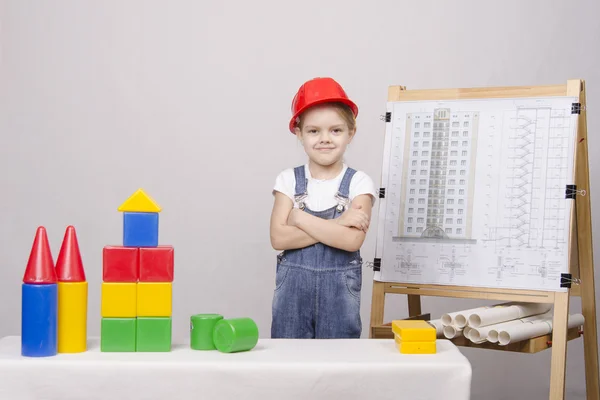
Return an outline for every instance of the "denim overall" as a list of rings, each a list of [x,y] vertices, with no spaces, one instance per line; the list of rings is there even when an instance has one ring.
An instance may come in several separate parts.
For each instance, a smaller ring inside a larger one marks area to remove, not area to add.
[[[362,276],[362,262],[360,251],[352,252],[334,248],[321,243],[317,243],[301,249],[286,250],[278,255],[275,286],[272,307],[272,315],[271,338],[360,338],[362,326],[360,314]],[[325,219],[334,219],[339,217],[349,204],[349,188],[351,180],[356,171],[348,167],[336,195],[338,205],[317,213],[307,208],[303,202],[307,195],[307,181],[303,165],[294,169],[296,181],[295,196],[300,208],[312,215]]]

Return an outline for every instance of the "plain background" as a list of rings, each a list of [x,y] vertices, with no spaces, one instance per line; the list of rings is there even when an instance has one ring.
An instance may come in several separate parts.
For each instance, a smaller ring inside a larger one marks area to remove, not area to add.
[[[37,226],[46,226],[55,258],[67,224],[76,226],[89,284],[89,335],[99,335],[102,246],[121,243],[122,217],[116,207],[140,186],[161,204],[160,243],[175,246],[176,266],[173,302],[174,340],[187,340],[189,315],[215,311],[228,317],[249,316],[259,324],[261,337],[268,338],[276,253],[269,245],[269,225],[274,179],[281,170],[305,162],[305,156],[294,136],[287,131],[291,99],[302,82],[316,76],[333,76],[359,105],[358,134],[345,156],[349,164],[368,173],[379,185],[384,129],[380,116],[385,112],[388,85],[402,84],[412,89],[520,85],[562,84],[571,77],[587,80],[592,212],[598,209],[594,177],[599,173],[598,143],[600,92],[600,5],[598,1],[380,1],[364,2],[308,0],[295,2],[257,0],[252,2],[182,1],[13,1],[0,1],[0,336],[20,334],[20,283]],[[462,349],[473,365],[473,399],[545,399],[548,392],[551,352],[529,355]],[[567,375],[567,399],[585,398],[582,340],[569,343]],[[482,304],[474,301],[424,298],[423,309],[434,316]],[[362,310],[365,338],[368,330],[373,271],[365,267]],[[385,320],[407,316],[405,296],[389,297]],[[362,250],[365,260],[372,260],[376,237],[372,228]],[[571,310],[578,313],[580,302],[574,299]],[[596,217],[592,229],[600,229]]]

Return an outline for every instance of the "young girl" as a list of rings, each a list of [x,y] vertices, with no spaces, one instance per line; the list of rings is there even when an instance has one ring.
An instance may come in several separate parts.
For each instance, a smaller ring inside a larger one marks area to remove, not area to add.
[[[271,338],[360,338],[362,327],[360,312],[362,277],[360,250],[369,227],[372,207],[375,200],[375,188],[372,180],[364,173],[348,167],[343,160],[344,152],[356,133],[355,119],[359,109],[347,96],[342,87],[332,78],[316,78],[303,84],[292,101],[292,118],[288,127],[300,140],[309,159],[307,164],[285,170],[278,175],[274,189],[274,203],[270,226],[271,242],[274,249],[284,251],[278,255],[275,287],[272,308]]]

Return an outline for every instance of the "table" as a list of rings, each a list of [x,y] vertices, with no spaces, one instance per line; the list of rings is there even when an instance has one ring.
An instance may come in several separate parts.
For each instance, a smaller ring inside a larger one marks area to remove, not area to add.
[[[99,338],[89,339],[88,352],[76,354],[62,354],[46,358],[26,358],[20,356],[20,336],[11,336],[0,339],[0,399],[28,400],[32,399],[55,400],[124,400],[143,399],[148,400],[209,399],[220,400],[263,399],[309,400],[331,399],[461,400],[470,399],[472,369],[470,364],[454,344],[446,340],[437,340],[438,353],[429,355],[405,355],[398,352],[392,339],[300,340],[278,339],[261,339],[252,351],[228,354],[215,351],[193,351],[188,344],[175,344],[171,353],[103,353],[99,351]]]

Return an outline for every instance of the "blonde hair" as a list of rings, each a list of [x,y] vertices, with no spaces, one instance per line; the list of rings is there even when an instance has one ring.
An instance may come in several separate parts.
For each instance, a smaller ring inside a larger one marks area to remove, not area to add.
[[[354,114],[349,106],[343,103],[339,102],[330,102],[311,107],[310,109],[318,107],[330,107],[336,110],[338,114],[344,121],[347,125],[351,133],[356,130],[356,120]],[[297,117],[296,126],[302,131],[304,121],[304,117],[305,111]]]

